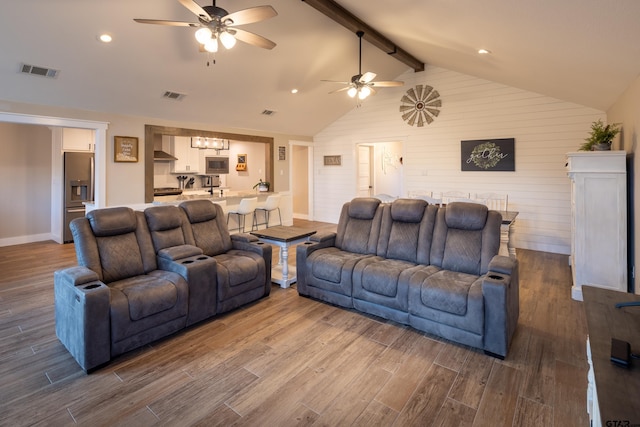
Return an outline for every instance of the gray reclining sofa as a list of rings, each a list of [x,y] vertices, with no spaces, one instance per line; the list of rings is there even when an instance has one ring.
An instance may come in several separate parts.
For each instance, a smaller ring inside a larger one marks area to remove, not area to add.
[[[398,199],[386,205],[375,198],[357,198],[343,205],[336,233],[321,233],[311,236],[310,241],[297,247],[297,289],[300,294],[412,326],[416,329],[483,350],[487,354],[500,358],[506,357],[519,317],[518,260],[499,255],[501,215],[483,205],[472,203],[451,203],[445,207],[437,207],[419,199]]]
[[[246,234],[229,235],[222,208],[206,200],[192,200],[177,206],[156,206],[139,213],[124,207],[95,210],[71,222],[78,266],[54,272],[54,287],[56,335],[86,373],[108,362],[111,358],[174,333],[190,325],[269,295],[271,287],[271,246],[262,244],[253,236]]]

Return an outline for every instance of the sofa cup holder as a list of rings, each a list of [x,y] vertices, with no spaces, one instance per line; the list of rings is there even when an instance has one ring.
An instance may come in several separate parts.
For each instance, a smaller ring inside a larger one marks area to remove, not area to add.
[[[98,284],[95,284],[95,283],[83,287],[83,289],[87,290],[96,289],[94,288],[98,288],[102,285]]]
[[[181,262],[183,264],[190,264],[194,262],[194,260],[186,260]]]
[[[207,256],[200,256],[196,259],[199,260],[205,260],[210,258]]]
[[[492,274],[487,277],[493,280],[504,280],[504,277],[496,274]]]

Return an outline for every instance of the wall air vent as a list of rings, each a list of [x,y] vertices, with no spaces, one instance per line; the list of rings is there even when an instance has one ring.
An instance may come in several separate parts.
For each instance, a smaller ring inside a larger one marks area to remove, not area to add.
[[[274,110],[264,109],[261,114],[263,115],[270,116],[274,115],[277,112]]]
[[[179,93],[170,91],[165,91],[163,95],[163,97],[168,99],[175,100],[181,100],[187,95]]]
[[[26,64],[22,63],[20,69],[20,71],[23,73],[40,76],[51,78],[56,78],[60,71],[54,69]]]

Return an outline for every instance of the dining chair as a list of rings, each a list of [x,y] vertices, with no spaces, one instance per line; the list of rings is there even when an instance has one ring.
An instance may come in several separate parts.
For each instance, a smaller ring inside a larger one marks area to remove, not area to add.
[[[475,195],[475,200],[479,203],[485,204],[490,210],[504,211],[508,211],[508,194],[501,194],[489,192],[487,193],[481,193]]]
[[[244,234],[245,230],[246,216],[251,214],[252,218],[252,231],[257,228],[256,223],[256,219],[255,212],[257,205],[257,196],[252,198],[245,198],[241,199],[240,203],[237,209],[233,211],[229,211],[227,217],[227,227],[229,224],[229,220],[232,214],[233,215],[237,216],[237,223],[238,227],[236,228],[229,229],[229,232],[234,231],[243,232]]]
[[[256,217],[256,229],[261,225],[265,225],[268,229],[270,225],[270,213],[276,210],[278,211],[279,219],[278,225],[282,225],[281,211],[279,205],[281,196],[278,194],[274,195],[267,196],[266,202],[262,206],[258,206],[255,210],[255,215],[257,218],[257,212],[262,210],[265,222],[258,222]]]
[[[442,192],[442,203],[447,204],[453,202],[475,202],[472,200],[469,192],[457,191]]]

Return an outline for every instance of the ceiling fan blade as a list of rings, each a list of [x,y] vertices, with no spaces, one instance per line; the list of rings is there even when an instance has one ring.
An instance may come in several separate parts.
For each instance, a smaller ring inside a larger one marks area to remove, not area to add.
[[[137,18],[133,20],[138,23],[151,24],[163,25],[174,26],[196,27],[200,27],[200,24],[188,22],[178,21],[161,20],[149,19],[137,19]]]
[[[248,24],[262,21],[272,17],[277,16],[277,12],[272,6],[267,5],[263,6],[259,6],[238,11],[228,15],[223,18],[225,25],[230,26],[235,26]]]
[[[207,12],[199,5],[192,0],[178,0],[182,5],[188,9],[193,13],[202,19],[207,22],[211,21],[211,18]]]
[[[371,84],[376,87],[394,87],[403,86],[405,82],[399,81],[375,81],[377,82],[372,82]]]
[[[240,29],[234,28],[228,30],[239,40],[252,45],[266,49],[272,49],[277,45],[274,42],[259,35]]]
[[[364,83],[368,83],[372,81],[376,76],[376,74],[372,72],[366,72],[361,76],[359,80]]]
[[[350,86],[346,86],[348,87],[344,87],[339,89],[334,90],[328,93],[330,94],[346,91],[350,89]]]
[[[342,81],[326,80],[322,79],[324,80],[320,80],[320,81],[325,82],[336,83],[340,84],[349,85],[350,83],[351,82]]]

